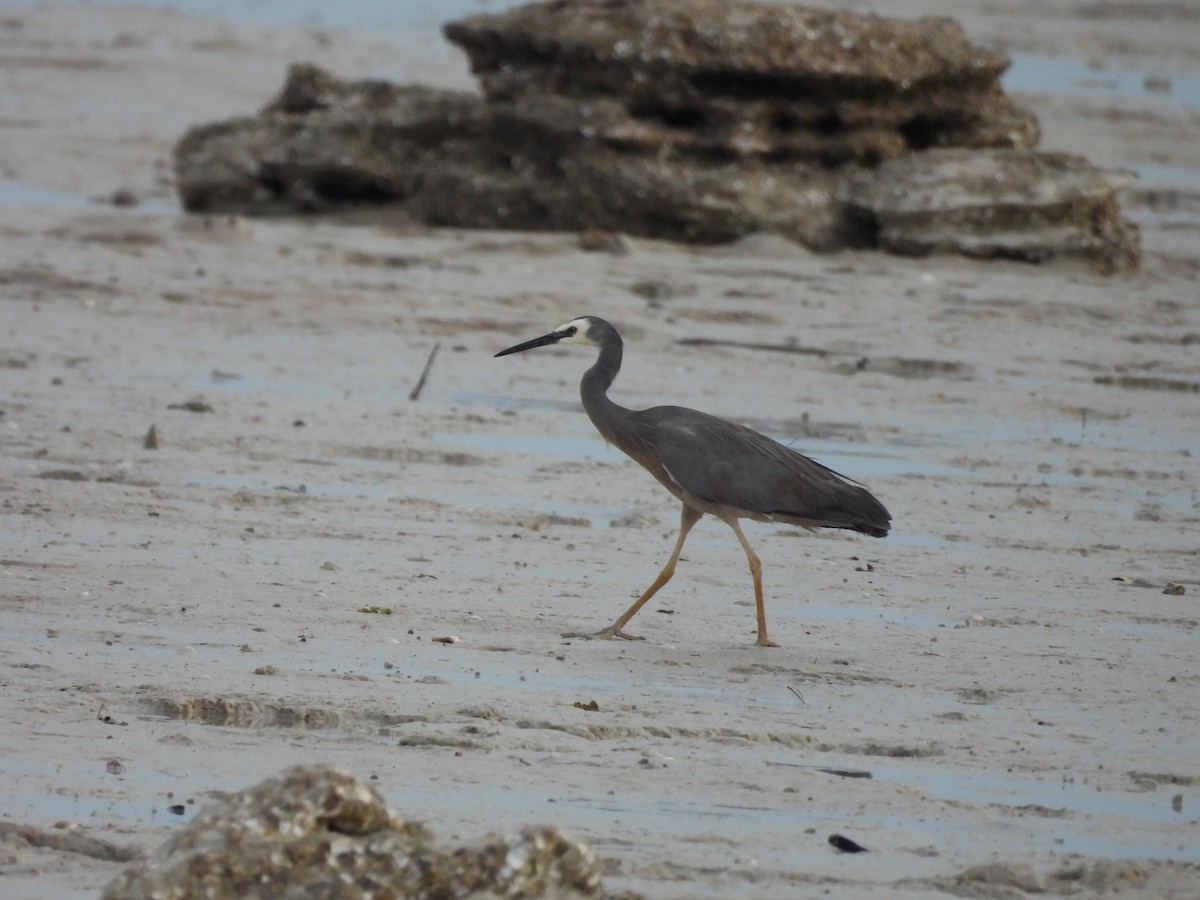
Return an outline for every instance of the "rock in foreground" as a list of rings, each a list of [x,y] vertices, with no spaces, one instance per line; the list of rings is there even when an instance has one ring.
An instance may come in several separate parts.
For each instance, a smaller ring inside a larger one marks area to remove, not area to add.
[[[599,864],[590,847],[550,827],[485,837],[467,846],[447,847],[435,843],[424,825],[402,821],[388,810],[376,792],[347,774],[322,766],[297,766],[276,777],[205,807],[193,821],[162,845],[148,860],[124,871],[104,889],[104,900],[182,900],[199,897],[274,898],[322,897],[331,900],[360,900],[364,897],[448,898],[455,897],[598,897],[602,890]]]

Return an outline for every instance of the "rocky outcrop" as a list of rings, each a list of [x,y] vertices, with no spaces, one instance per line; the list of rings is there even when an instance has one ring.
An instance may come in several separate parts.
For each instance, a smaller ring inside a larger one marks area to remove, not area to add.
[[[503,104],[564,98],[572,109],[570,126],[599,141],[651,154],[667,150],[709,158],[803,160],[829,165],[851,162],[872,163],[908,151],[937,146],[1033,146],[1039,134],[1035,119],[1009,102],[998,80],[1009,64],[1007,56],[972,46],[956,21],[942,17],[907,20],[741,0],[578,0],[529,4],[498,14],[479,14],[444,26],[446,37],[466,50],[489,104]]]
[[[428,157],[452,139],[469,139],[482,107],[477,95],[413,85],[401,86],[379,81],[342,82],[318,67],[302,64],[292,66],[280,95],[259,114],[191,128],[174,149],[178,187],[185,209],[195,212],[219,211],[270,214],[323,211],[335,206],[402,200],[411,196],[419,186]]]
[[[903,253],[949,252],[1039,261],[1068,257],[1107,273],[1137,268],[1137,230],[1121,217],[1115,196],[1125,181],[1071,156],[1037,154],[1038,123],[1005,96],[998,81],[1009,60],[971,45],[955,21],[938,17],[911,21],[737,0],[554,0],[446,24],[446,35],[466,50],[484,95],[370,81],[344,82],[311,65],[294,65],[281,93],[261,114],[192,129],[176,147],[176,173],[184,206],[191,211],[314,212],[367,203],[392,203],[424,223],[465,227],[609,231],[697,242],[723,242],[757,231],[777,232],[819,251],[868,246]],[[979,166],[1003,169],[1004,181],[978,177]],[[1049,215],[1046,192],[1056,198]]]
[[[1120,173],[1102,170],[1077,155],[1003,150],[971,151],[956,149],[906,155],[889,160],[864,177],[847,180],[838,196],[850,210],[858,213],[875,234],[875,246],[893,252],[912,256],[954,252],[977,258],[1042,262],[1054,259],[1071,259],[1107,275],[1138,268],[1138,236],[1135,227],[1120,216],[1115,192],[1133,179]]]
[[[145,861],[126,869],[103,890],[104,900],[181,900],[199,897],[277,898],[321,897],[330,900],[360,900],[364,897],[448,898],[457,897],[589,898],[603,895],[599,863],[590,847],[550,827],[485,837],[464,846],[437,845],[423,824],[403,821],[388,810],[376,792],[343,772],[319,766],[297,766],[276,777],[207,806]]]

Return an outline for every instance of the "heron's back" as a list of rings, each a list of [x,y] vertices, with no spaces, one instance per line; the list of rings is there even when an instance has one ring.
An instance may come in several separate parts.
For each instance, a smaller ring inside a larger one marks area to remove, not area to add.
[[[671,480],[683,491],[709,504],[734,511],[737,515],[814,527],[846,528],[879,538],[888,535],[891,517],[885,507],[863,486],[801,454],[753,430],[704,413],[682,407],[664,406],[629,413],[642,453],[622,449],[661,478],[643,457],[648,449]]]

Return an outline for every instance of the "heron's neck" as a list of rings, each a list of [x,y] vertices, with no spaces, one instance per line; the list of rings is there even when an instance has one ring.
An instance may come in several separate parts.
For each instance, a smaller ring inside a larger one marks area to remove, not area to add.
[[[609,425],[628,411],[608,398],[607,391],[614,381],[621,365],[622,355],[622,347],[619,340],[615,343],[609,343],[603,347],[595,364],[583,375],[580,385],[580,393],[584,408],[597,428],[607,440],[612,441]]]

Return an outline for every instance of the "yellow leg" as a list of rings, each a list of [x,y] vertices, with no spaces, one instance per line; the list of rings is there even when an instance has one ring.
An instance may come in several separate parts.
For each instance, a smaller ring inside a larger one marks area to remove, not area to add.
[[[735,533],[747,557],[753,580],[756,606],[758,637],[756,642],[758,646],[767,647],[778,647],[779,645],[768,639],[761,575],[762,571],[761,561],[751,548],[735,517],[731,517],[727,522]]]
[[[612,626],[595,633],[565,633],[562,637],[617,637],[629,640],[643,639],[626,633],[623,629],[631,618],[672,578],[686,538],[690,531],[704,514],[686,505],[682,506],[680,530],[673,550],[666,564],[653,582],[643,593],[616,621]]]

